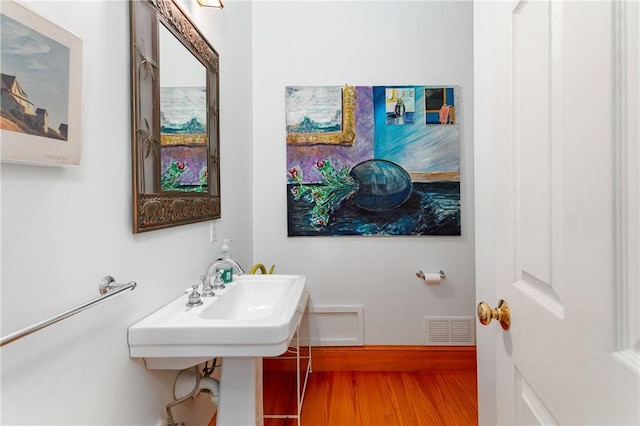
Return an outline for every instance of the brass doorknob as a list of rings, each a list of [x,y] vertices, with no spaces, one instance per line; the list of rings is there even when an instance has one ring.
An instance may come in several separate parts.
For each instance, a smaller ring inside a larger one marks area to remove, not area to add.
[[[481,324],[487,325],[494,319],[498,320],[504,330],[509,330],[511,324],[511,320],[509,306],[505,300],[500,300],[499,304],[497,308],[493,309],[486,303],[482,302],[478,304],[477,312],[478,318]]]

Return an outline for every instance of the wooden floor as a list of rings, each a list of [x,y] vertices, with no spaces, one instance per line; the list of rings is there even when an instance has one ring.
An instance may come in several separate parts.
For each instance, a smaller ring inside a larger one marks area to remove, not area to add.
[[[477,406],[476,375],[472,372],[404,372],[356,371],[324,372],[311,372],[302,410],[301,421],[302,426],[376,426],[477,425]],[[280,372],[268,372],[265,376],[265,414],[296,413],[294,375]],[[265,419],[265,426],[297,426],[297,419]]]
[[[317,349],[313,353],[313,372],[310,373],[301,414],[301,426],[425,426],[438,425],[455,426],[478,425],[475,362],[475,348],[400,348],[380,346],[381,347]],[[287,362],[277,361],[265,364],[263,386],[265,415],[274,414],[296,414],[296,373]],[[275,419],[265,418],[265,426],[298,426],[297,418]],[[215,416],[208,425],[215,426]]]

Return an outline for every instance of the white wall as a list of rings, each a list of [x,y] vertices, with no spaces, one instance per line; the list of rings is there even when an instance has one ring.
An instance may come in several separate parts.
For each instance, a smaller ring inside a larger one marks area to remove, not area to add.
[[[7,164],[1,164],[2,239],[1,314],[3,336],[97,297],[99,280],[111,274],[120,282],[137,281],[138,288],[1,348],[2,400],[0,424],[74,425],[153,425],[164,413],[164,405],[172,399],[172,387],[176,372],[147,372],[141,362],[128,358],[127,327],[181,293],[187,286],[196,283],[210,261],[219,254],[222,237],[233,238],[233,253],[242,264],[250,264],[252,254],[250,157],[251,131],[251,8],[249,3],[231,3],[222,11],[200,8],[191,0],[182,1],[221,56],[222,219],[215,221],[219,240],[212,244],[209,240],[209,222],[135,235],[131,234],[130,147],[129,9],[126,1],[20,2],[84,40],[83,158],[81,167],[64,169]],[[196,418],[191,415],[176,419],[185,420]],[[202,414],[207,422],[211,412]],[[200,419],[189,424],[203,424]]]
[[[364,344],[424,344],[423,316],[475,316],[474,279],[473,178],[473,85],[472,2],[400,1],[332,2],[326,1],[269,2],[257,1],[253,9],[253,135],[254,259],[267,264],[276,264],[277,271],[307,274],[313,305],[363,304],[364,308]],[[345,85],[457,85],[461,87],[462,107],[460,117],[462,121],[461,171],[462,237],[287,237],[284,87],[296,85]],[[448,276],[445,284],[429,287],[414,276],[418,268],[430,273],[442,268]]]

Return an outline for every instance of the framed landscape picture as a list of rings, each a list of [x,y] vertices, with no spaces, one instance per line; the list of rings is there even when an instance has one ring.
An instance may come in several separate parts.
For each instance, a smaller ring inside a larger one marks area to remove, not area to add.
[[[81,39],[16,2],[3,0],[0,4],[0,20],[1,36],[0,40],[1,106],[0,126],[1,142],[1,158],[3,162],[10,162],[57,166],[79,165],[81,156],[81,131],[83,44]]]

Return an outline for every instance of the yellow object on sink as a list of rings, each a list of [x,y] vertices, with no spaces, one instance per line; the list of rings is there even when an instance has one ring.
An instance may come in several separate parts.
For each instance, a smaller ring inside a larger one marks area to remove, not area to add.
[[[267,271],[265,266],[261,263],[256,263],[250,270],[250,274],[254,274],[259,270],[260,270],[262,274],[273,274],[276,265],[272,265],[268,272]]]

